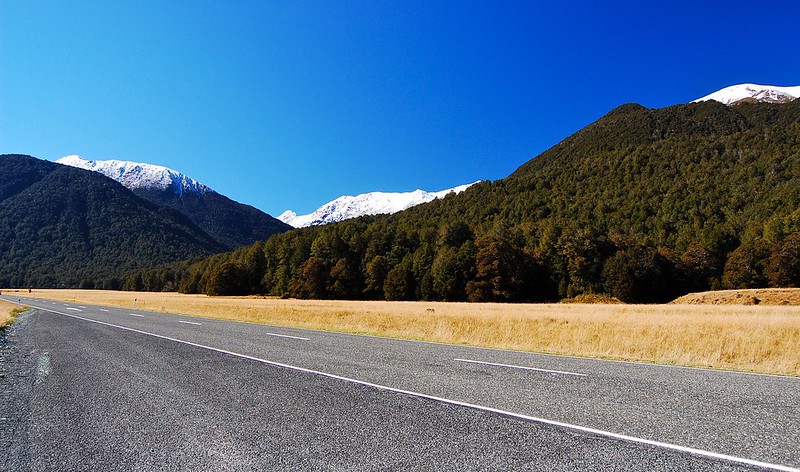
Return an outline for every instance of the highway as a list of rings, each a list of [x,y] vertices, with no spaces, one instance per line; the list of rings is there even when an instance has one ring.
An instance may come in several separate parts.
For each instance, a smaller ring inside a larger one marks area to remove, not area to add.
[[[795,378],[524,353],[334,333],[20,298],[19,302],[37,309],[22,317],[9,332],[2,354],[0,446],[5,450],[0,470],[745,470],[800,470],[800,379]]]

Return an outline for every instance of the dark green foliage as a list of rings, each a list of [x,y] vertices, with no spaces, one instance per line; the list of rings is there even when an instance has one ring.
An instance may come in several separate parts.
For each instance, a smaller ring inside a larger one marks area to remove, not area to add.
[[[251,206],[241,204],[215,192],[207,192],[201,195],[189,192],[179,192],[174,189],[161,190],[155,189],[138,189],[133,192],[138,196],[154,203],[167,206],[185,215],[194,223],[226,248],[232,249],[268,239],[272,234],[289,231],[292,227]]]
[[[745,104],[729,107],[712,101],[653,110],[636,105],[622,106],[528,162],[506,179],[478,184],[461,193],[390,216],[366,217],[321,227],[297,230],[271,237],[262,247],[265,261],[256,291],[280,296],[497,301],[543,301],[595,292],[610,292],[629,302],[663,301],[683,293],[721,287],[800,284],[800,235],[800,145],[800,102],[782,104]],[[204,275],[226,259],[240,260],[237,251],[196,263],[187,270],[179,285],[182,291],[204,292]],[[255,273],[248,263],[241,268],[243,274]]]
[[[474,302],[506,302],[525,301],[529,290],[529,274],[532,269],[533,263],[532,259],[524,250],[522,239],[520,235],[512,233],[505,228],[492,234],[480,238],[476,241],[475,276],[466,286],[468,300]]]
[[[607,292],[622,301],[627,302],[654,303],[667,301],[675,297],[674,286],[674,281],[670,280],[670,266],[668,261],[654,249],[636,246],[618,251],[605,262],[603,269],[603,278]]]
[[[765,241],[756,241],[754,242],[744,243],[731,253],[727,261],[724,269],[722,281],[723,287],[728,289],[739,288],[760,288],[767,287],[768,283],[766,275],[766,266],[769,261],[770,255],[770,247]]]
[[[796,287],[800,286],[800,231],[789,236],[775,247],[770,258],[767,270],[769,280],[772,285],[778,287]]]
[[[205,290],[207,295],[215,296],[224,295],[240,295],[247,294],[249,288],[246,284],[246,278],[240,275],[246,270],[244,265],[236,261],[226,261],[214,267],[209,275]]]
[[[0,159],[0,280],[0,286],[118,288],[123,287],[122,274],[133,270],[220,251],[222,247],[184,216],[172,210],[143,201],[118,183],[99,174],[20,155],[2,155]],[[124,282],[130,288],[143,287],[154,282],[135,279]]]

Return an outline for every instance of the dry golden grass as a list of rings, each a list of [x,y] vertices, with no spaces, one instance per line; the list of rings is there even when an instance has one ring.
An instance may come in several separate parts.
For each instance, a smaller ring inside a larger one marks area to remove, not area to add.
[[[4,300],[0,300],[0,329],[11,323],[14,319],[17,311],[17,304],[10,303]]]
[[[729,305],[800,305],[800,288],[770,288],[768,289],[748,289],[713,291],[688,294],[677,299],[671,303],[678,304],[704,304]]]
[[[253,297],[213,297],[167,293],[88,291],[34,290],[33,297],[133,308],[134,298],[138,309],[273,324],[497,348],[728,369],[800,376],[800,307],[784,306],[647,305],[516,304],[486,304],[407,302],[374,302],[287,300]]]

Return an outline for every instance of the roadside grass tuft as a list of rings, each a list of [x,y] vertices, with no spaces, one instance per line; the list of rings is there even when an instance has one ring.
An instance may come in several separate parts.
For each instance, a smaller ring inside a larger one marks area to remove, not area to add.
[[[11,323],[13,323],[17,316],[28,309],[28,307],[19,307],[15,304],[0,300],[0,332],[5,330]]]

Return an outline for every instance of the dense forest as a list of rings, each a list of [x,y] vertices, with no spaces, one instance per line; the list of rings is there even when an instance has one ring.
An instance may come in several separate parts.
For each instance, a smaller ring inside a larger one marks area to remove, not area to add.
[[[152,257],[149,269],[133,271],[121,280],[95,277],[91,282],[98,287],[120,286],[133,290],[170,290],[217,295],[256,294],[306,298],[481,301],[553,301],[586,293],[608,294],[628,302],[661,302],[689,292],[711,289],[800,285],[800,102],[782,104],[746,103],[730,106],[708,102],[651,110],[632,104],[622,106],[528,162],[506,179],[474,185],[464,192],[392,215],[365,217],[329,225],[289,231],[231,252],[159,266],[159,257]],[[58,252],[67,263],[73,257],[91,257],[59,242],[46,250]],[[179,251],[163,238],[159,251]],[[34,204],[23,209],[29,213],[45,204]],[[13,205],[28,205],[22,196]]]
[[[211,255],[225,250],[225,246],[212,238],[179,212],[141,199],[118,183],[97,173],[65,166],[23,155],[1,155],[0,160],[0,287],[54,287],[121,288],[124,275],[132,270],[194,257]]]
[[[247,245],[266,239],[273,234],[284,232],[292,229],[292,227],[251,206],[239,203],[213,191],[198,194],[191,192],[177,192],[172,187],[165,190],[154,188],[139,188],[133,190],[134,194],[153,203],[169,207],[188,217],[196,225],[228,250]]]
[[[324,226],[291,231],[233,252],[131,274],[125,281],[125,288],[152,290],[178,288],[181,292],[216,294],[261,294],[306,298],[477,301],[554,301],[584,293],[606,293],[628,302],[662,302],[688,292],[711,289],[799,285],[800,275],[800,100],[786,104],[744,103],[729,107],[713,101],[652,110],[634,104],[624,105],[520,167],[506,179],[478,184],[461,193],[390,216],[366,217]]]

